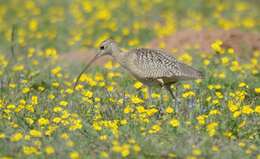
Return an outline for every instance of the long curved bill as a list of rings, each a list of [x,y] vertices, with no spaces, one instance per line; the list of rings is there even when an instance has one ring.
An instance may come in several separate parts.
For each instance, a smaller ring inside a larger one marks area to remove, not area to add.
[[[76,81],[74,85],[74,89],[73,87],[74,91],[76,87],[79,81],[79,80],[84,72],[90,67],[92,63],[98,59],[101,55],[100,54],[96,54],[96,55],[84,68],[77,77]]]

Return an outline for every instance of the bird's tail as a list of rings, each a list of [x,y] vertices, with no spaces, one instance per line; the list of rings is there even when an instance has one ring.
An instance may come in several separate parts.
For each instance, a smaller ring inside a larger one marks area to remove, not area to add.
[[[182,63],[181,65],[180,63],[180,65],[182,72],[184,78],[187,79],[203,79],[205,77],[203,72],[200,71],[192,67]]]
[[[202,79],[204,79],[205,76],[203,72],[198,70],[195,70],[195,78]]]

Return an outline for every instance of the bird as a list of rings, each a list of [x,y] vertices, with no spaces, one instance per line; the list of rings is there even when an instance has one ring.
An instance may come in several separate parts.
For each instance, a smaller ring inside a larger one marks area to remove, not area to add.
[[[151,99],[151,86],[159,86],[166,89],[170,94],[174,101],[178,100],[174,94],[171,88],[172,85],[180,81],[187,80],[192,80],[205,78],[202,72],[188,65],[177,60],[176,58],[166,51],[162,49],[140,48],[134,48],[127,51],[123,51],[113,39],[107,39],[103,41],[99,46],[99,50],[93,59],[89,62],[78,76],[75,83],[74,90],[81,76],[89,67],[94,61],[101,57],[106,55],[111,56],[117,62],[126,70],[131,74],[139,81],[148,87],[148,95]]]

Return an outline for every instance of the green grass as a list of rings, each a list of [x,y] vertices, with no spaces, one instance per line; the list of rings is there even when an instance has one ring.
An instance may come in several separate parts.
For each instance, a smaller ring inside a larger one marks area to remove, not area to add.
[[[3,74],[1,89],[1,120],[0,129],[6,136],[0,143],[1,150],[0,154],[21,158],[25,155],[22,148],[26,145],[36,147],[38,154],[32,152],[31,157],[35,158],[54,157],[63,158],[68,156],[70,152],[77,151],[82,158],[100,158],[103,151],[109,154],[110,158],[119,158],[124,151],[113,150],[116,141],[120,145],[127,144],[127,148],[130,152],[126,155],[131,158],[170,158],[174,156],[178,158],[188,157],[219,158],[252,158],[258,154],[259,141],[259,112],[254,112],[255,107],[260,103],[259,96],[254,92],[254,88],[260,85],[259,74],[254,75],[244,68],[240,71],[236,72],[231,71],[229,65],[219,65],[219,58],[227,56],[231,59],[236,57],[227,53],[221,55],[214,55],[211,59],[211,64],[207,67],[198,63],[194,64],[206,73],[206,78],[199,83],[190,81],[184,82],[191,85],[191,89],[186,89],[180,84],[178,92],[181,103],[176,107],[165,90],[154,88],[153,92],[161,96],[152,100],[144,99],[145,87],[141,87],[143,91],[134,88],[135,80],[121,68],[114,68],[110,70],[97,67],[91,68],[86,75],[89,79],[81,82],[83,88],[68,94],[68,89],[73,90],[73,80],[79,72],[79,67],[71,68],[65,68],[56,74],[50,73],[56,64],[51,64],[50,60],[44,60],[36,55],[30,58],[25,57],[18,63],[23,63],[26,69],[16,72],[9,70],[7,74]],[[24,138],[17,142],[11,142],[12,134],[19,132],[26,136],[32,128],[42,132],[42,137],[31,137],[30,141]],[[232,100],[242,115],[233,118],[234,113],[229,110],[228,105]],[[45,146],[52,145],[56,153],[49,156],[44,152]],[[31,104],[31,96],[38,96],[38,103],[33,106],[33,112],[28,109]],[[199,124],[197,118],[200,114],[209,116],[203,125]],[[210,123],[218,123],[216,127],[211,129],[216,132],[212,137],[207,129]],[[220,79],[213,76],[217,71],[226,72],[226,78]],[[49,119],[49,124],[40,126],[38,122],[41,117]],[[169,124],[171,119],[176,119],[180,122],[178,127],[174,127]],[[185,98],[181,96],[188,91],[195,92],[195,96]],[[245,97],[240,100],[236,94],[233,98],[229,93],[245,93]],[[132,101],[134,95],[145,101],[137,104]],[[78,129],[72,131],[69,127],[75,125],[76,120],[80,121]],[[39,57],[41,65],[32,66],[31,62]],[[49,136],[45,134],[50,127],[56,127],[55,131]],[[215,90],[207,87],[218,83],[222,88]],[[253,111],[248,113],[242,110],[247,104]],[[69,134],[69,139],[59,139],[62,133]],[[108,78],[111,73],[119,73],[120,77]],[[62,112],[55,112],[53,108],[59,106],[63,108]],[[166,114],[166,107],[172,107],[174,112]],[[61,123],[53,123],[55,117],[61,117]],[[102,130],[97,130],[93,127],[94,123],[99,124]],[[94,96],[84,97],[86,91],[92,92]],[[211,110],[217,110],[220,114],[210,115]],[[135,152],[133,147],[137,144],[141,151]],[[23,88],[30,88],[29,93],[22,93]],[[35,123],[29,124],[25,118],[31,118]],[[16,88],[6,87],[12,83],[16,83]],[[124,112],[127,107],[133,109],[131,113]],[[73,147],[65,145],[71,141],[75,142]],[[94,78],[101,75],[104,79],[100,81]],[[68,106],[60,106],[62,101],[66,101]],[[140,106],[146,110],[150,116],[140,110]],[[98,138],[106,134],[105,142]],[[247,86],[239,87],[240,82],[245,82]],[[223,97],[216,96],[215,92],[221,92]],[[48,95],[54,95],[55,99],[49,100]],[[159,125],[159,130],[151,128],[155,125]],[[11,104],[15,104],[15,109],[7,106]],[[41,142],[40,146],[35,145],[34,141]],[[112,91],[108,91],[110,85],[114,87]],[[62,116],[67,112],[71,117]],[[21,100],[25,100],[25,104],[21,104]],[[226,132],[232,133],[226,137]],[[99,86],[102,82],[106,86]],[[151,113],[153,108],[157,112]],[[97,86],[90,85],[94,82]],[[39,87],[45,88],[39,91]],[[206,98],[212,98],[209,102]],[[126,121],[126,124],[119,124]],[[27,79],[27,83],[22,82]],[[55,81],[59,86],[55,86]],[[213,100],[218,100],[215,104]],[[17,123],[17,127],[12,126]]]
[[[82,48],[96,48],[100,41],[110,36],[127,48],[145,45],[153,39],[167,37],[182,29],[198,29],[209,28],[236,29],[253,32],[259,32],[259,11],[257,1],[210,1],[206,0],[164,1],[116,1],[112,3],[99,0],[86,4],[82,1],[25,1],[13,0],[0,3],[0,138],[0,158],[98,158],[155,158],[185,158],[189,159],[204,158],[224,158],[259,159],[260,155],[260,110],[260,66],[260,51],[251,52],[246,56],[227,50],[217,49],[204,53],[194,48],[187,51],[193,62],[183,60],[206,74],[203,80],[189,81],[181,81],[178,85],[178,89],[172,88],[177,94],[181,102],[177,106],[166,91],[158,87],[153,88],[153,96],[151,100],[147,99],[147,90],[145,86],[138,87],[137,81],[128,73],[114,63],[109,63],[102,67],[94,66],[85,73],[76,90],[73,90],[75,79],[85,64],[76,61],[72,63],[60,60],[59,54],[71,50],[76,50]],[[17,26],[11,41],[12,26]],[[13,45],[15,50],[11,51]]]

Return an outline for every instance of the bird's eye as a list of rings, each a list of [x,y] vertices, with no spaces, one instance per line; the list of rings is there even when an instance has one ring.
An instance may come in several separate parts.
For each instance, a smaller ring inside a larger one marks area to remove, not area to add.
[[[104,50],[104,46],[101,46],[100,49],[103,50]]]

